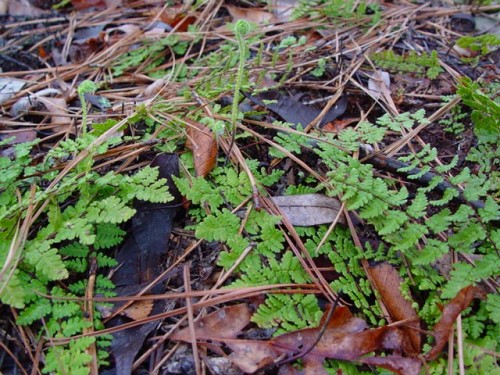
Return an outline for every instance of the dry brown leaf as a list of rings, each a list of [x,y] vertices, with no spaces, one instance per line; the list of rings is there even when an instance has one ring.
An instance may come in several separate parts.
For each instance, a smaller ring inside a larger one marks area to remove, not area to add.
[[[474,297],[476,292],[476,287],[468,286],[460,291],[443,309],[441,318],[437,324],[433,327],[433,334],[435,338],[435,346],[426,354],[426,360],[431,361],[437,358],[447,342],[456,319],[461,312],[467,308]]]
[[[189,15],[189,17],[186,13],[186,5],[174,5],[176,6],[162,7],[163,12],[161,13],[160,18],[163,22],[169,25],[173,28],[175,27],[178,32],[185,32],[188,30],[188,26],[192,24],[197,20],[195,16]]]
[[[300,194],[302,195],[280,196],[271,198],[274,202],[293,225],[302,226],[311,226],[332,223],[338,215],[342,204],[338,199],[319,194]],[[341,212],[338,222],[345,225],[345,218]]]
[[[187,128],[188,140],[185,145],[192,150],[194,161],[195,173],[199,176],[206,177],[212,170],[216,163],[218,147],[214,134],[207,126],[195,121],[188,119],[184,120],[189,124]]]
[[[404,332],[408,335],[411,345],[405,348],[410,355],[417,355],[421,350],[420,323],[416,312],[409,301],[404,298],[400,290],[400,285],[404,282],[396,270],[389,263],[381,263],[368,269],[371,279],[380,295],[382,300],[388,311],[391,317],[393,322],[411,319],[416,320],[407,323],[402,328]],[[414,327],[414,329],[409,327]]]
[[[246,325],[250,322],[251,314],[250,310],[246,304],[239,304],[223,308],[204,317],[194,324],[196,337],[199,339],[231,339],[236,337]],[[189,326],[174,333],[171,337],[174,340],[180,340],[190,342],[191,338]]]
[[[264,10],[256,8],[242,8],[230,5],[225,5],[233,19],[235,21],[242,19],[244,20],[262,25],[270,23],[274,20],[274,15]]]
[[[91,8],[101,9],[105,9],[106,8],[106,4],[104,0],[71,0],[71,3],[76,10],[83,10]]]
[[[125,309],[121,314],[130,318],[134,320],[140,320],[148,317],[151,312],[153,308],[154,302],[153,300],[143,300],[135,302],[130,306]]]
[[[253,373],[266,366],[274,362],[279,357],[279,352],[275,350],[265,341],[239,340],[228,340],[223,342],[233,351],[229,356],[229,359],[244,372],[249,373]]]

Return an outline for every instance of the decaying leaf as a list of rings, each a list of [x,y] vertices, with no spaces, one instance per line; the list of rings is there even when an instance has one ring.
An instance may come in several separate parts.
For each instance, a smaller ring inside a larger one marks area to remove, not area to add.
[[[310,328],[284,334],[267,341],[243,340],[235,338],[250,321],[251,313],[246,303],[227,307],[206,316],[197,322],[194,327],[196,338],[203,345],[216,351],[220,351],[220,343],[224,343],[233,352],[227,357],[245,373],[253,373],[266,366],[297,356],[303,360],[305,374],[323,374],[323,361],[328,358],[367,363],[387,368],[399,374],[418,375],[420,368],[420,362],[411,358],[402,357],[398,355],[389,355],[385,357],[364,357],[366,354],[383,350],[401,352],[407,335],[397,327],[385,326],[369,330],[364,320],[353,316],[349,309],[343,306],[336,308],[326,326],[324,321],[316,328]],[[170,338],[188,342],[192,339],[189,328],[184,328],[173,334]],[[284,366],[280,373],[295,373],[292,367]]]
[[[475,296],[476,288],[472,286],[468,286],[460,291],[443,309],[441,318],[437,324],[433,327],[433,334],[435,338],[435,343],[433,348],[426,354],[426,360],[431,361],[437,358],[447,342],[456,319],[461,312],[467,308],[474,297]]]
[[[394,267],[387,263],[381,263],[368,269],[370,277],[381,297],[381,298],[389,313],[393,322],[405,320],[412,320],[400,328],[405,332],[409,339],[410,345],[405,348],[409,355],[417,355],[421,350],[420,324],[418,316],[411,303],[401,294],[400,285],[404,282]]]
[[[305,368],[304,373],[315,373],[320,363],[327,358],[361,362],[365,359],[364,355],[381,350],[390,350],[401,351],[406,338],[403,331],[395,327],[385,326],[374,329],[366,329],[366,322],[358,318],[343,316],[342,325],[335,324],[335,314],[319,340],[318,339],[322,328],[305,329],[281,335],[270,341],[270,345],[276,350],[289,356],[305,353],[302,357],[305,367],[309,366],[308,372]],[[407,374],[418,375],[420,368],[420,363],[411,361],[411,366],[405,362],[405,367],[412,370]],[[373,364],[388,368],[390,366],[396,367],[401,365],[384,360],[373,359]]]
[[[312,226],[331,223],[336,219],[339,214],[340,209],[342,205],[338,199],[319,194],[300,194],[302,195],[280,196],[271,198],[274,202],[293,225],[302,226]],[[345,224],[345,218],[341,212],[338,223]]]
[[[189,125],[187,128],[188,140],[185,145],[192,150],[194,161],[194,165],[197,176],[205,177],[210,173],[216,164],[218,145],[214,135],[210,128],[198,122],[188,119],[184,119]]]

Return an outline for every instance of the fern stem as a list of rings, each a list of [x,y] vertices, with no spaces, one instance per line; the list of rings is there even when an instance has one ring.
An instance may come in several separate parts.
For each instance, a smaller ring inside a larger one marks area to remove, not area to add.
[[[235,27],[235,34],[238,43],[239,59],[237,72],[234,92],[234,96],[232,105],[231,118],[231,124],[232,130],[235,130],[239,111],[238,108],[240,97],[240,91],[243,84],[244,72],[244,66],[246,58],[246,45],[245,41],[243,37],[249,32],[250,26],[247,21],[243,20],[237,20]]]

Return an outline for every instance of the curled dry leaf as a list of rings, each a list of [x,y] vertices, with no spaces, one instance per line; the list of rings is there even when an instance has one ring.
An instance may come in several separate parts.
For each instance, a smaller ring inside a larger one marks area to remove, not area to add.
[[[467,308],[474,297],[476,293],[476,287],[468,286],[460,291],[443,309],[441,318],[437,324],[433,327],[433,334],[435,338],[435,343],[433,348],[426,354],[426,360],[431,361],[437,358],[447,342],[452,328],[456,319],[461,312]]]
[[[394,267],[387,263],[381,263],[368,269],[369,275],[381,297],[382,301],[387,309],[393,322],[405,320],[412,320],[401,327],[409,339],[409,345],[404,348],[406,353],[413,356],[418,355],[421,351],[420,322],[417,314],[409,301],[405,299],[400,290],[400,285],[404,282]]]
[[[216,163],[218,147],[215,137],[211,129],[201,123],[188,119],[184,119],[188,124],[187,130],[188,138],[186,145],[188,148],[192,150],[194,161],[194,165],[197,176],[206,177],[212,170]]]

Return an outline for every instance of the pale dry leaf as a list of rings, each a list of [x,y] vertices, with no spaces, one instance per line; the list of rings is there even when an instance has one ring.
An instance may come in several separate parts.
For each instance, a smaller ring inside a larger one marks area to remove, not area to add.
[[[279,22],[286,22],[290,21],[291,17],[292,17],[293,11],[299,4],[299,0],[273,0],[272,5],[273,11],[276,18]]]
[[[390,93],[390,85],[391,85],[389,73],[382,71],[378,71],[373,72],[370,77],[368,81],[368,90],[373,97],[377,99],[384,95],[388,92]]]
[[[337,218],[342,204],[338,199],[319,194],[300,194],[302,195],[280,196],[271,198],[274,203],[279,207],[282,212],[293,225],[302,226],[312,226],[331,223]],[[345,224],[345,218],[341,212],[338,223]]]
[[[70,122],[70,119],[67,115],[67,105],[66,101],[62,98],[49,98],[39,97],[40,100],[46,108],[47,112],[51,113],[51,119],[50,124],[53,125],[52,131],[56,133],[59,132],[66,131]]]
[[[156,80],[145,88],[142,96],[149,98],[154,96],[160,92],[169,81],[169,78],[162,78]]]
[[[10,0],[0,0],[0,15],[4,15],[7,14],[8,7],[9,1]]]
[[[10,77],[0,77],[0,105],[7,101],[19,92],[23,88],[26,83],[24,80],[22,80]]]

